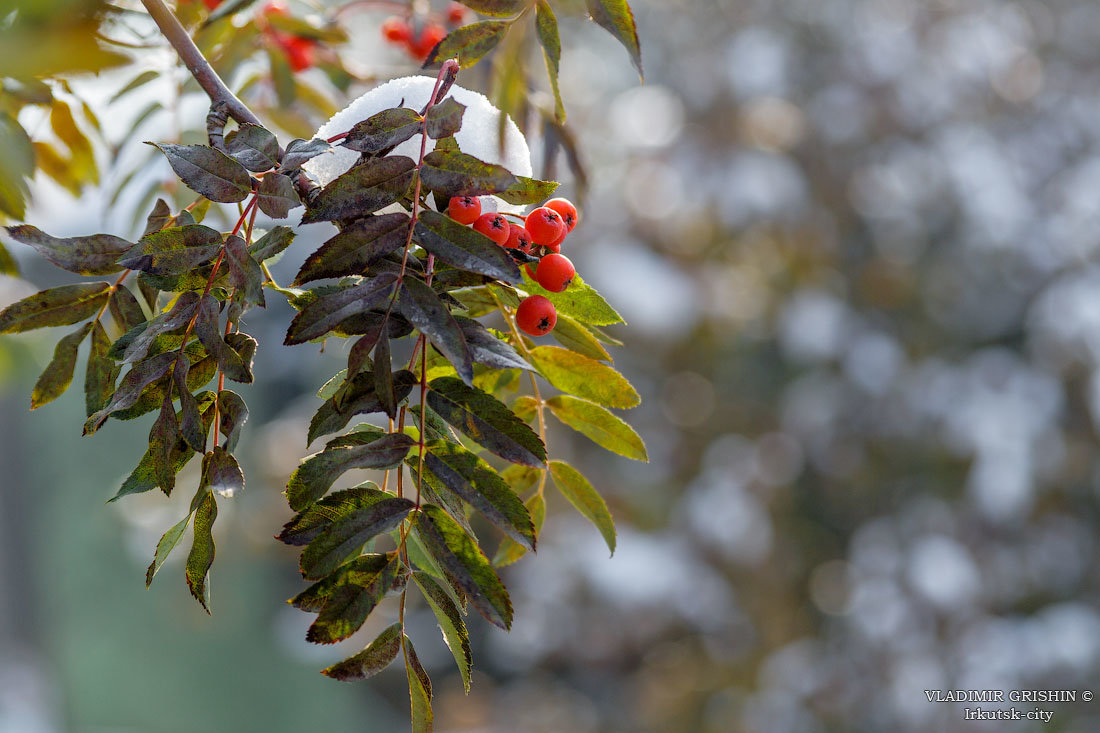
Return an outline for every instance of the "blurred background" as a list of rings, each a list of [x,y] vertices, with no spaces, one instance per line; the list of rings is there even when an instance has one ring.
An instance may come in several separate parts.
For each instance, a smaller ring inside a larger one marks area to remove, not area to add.
[[[619,549],[611,559],[597,532],[555,494],[538,551],[502,573],[516,604],[516,626],[506,635],[472,617],[476,677],[466,698],[429,610],[411,610],[418,650],[435,682],[437,730],[458,733],[675,733],[875,731],[1098,731],[1098,703],[1050,704],[1052,724],[965,722],[962,705],[929,703],[926,689],[1094,689],[1100,679],[1100,577],[1097,573],[1100,383],[1100,6],[1090,0],[634,0],[648,75],[643,86],[612,36],[563,9],[562,91],[588,176],[586,192],[559,156],[563,195],[582,199],[582,224],[570,238],[568,256],[628,319],[615,365],[637,384],[645,403],[627,416],[649,445],[649,465],[611,457],[565,429],[550,432],[551,451],[572,460],[607,497],[619,529]],[[139,459],[148,421],[118,422],[83,440],[80,388],[31,415],[27,398],[58,334],[0,338],[0,727],[2,733],[250,731],[402,731],[407,725],[406,680],[398,665],[367,683],[337,684],[316,670],[355,651],[388,621],[377,613],[361,634],[333,649],[303,641],[311,617],[283,603],[300,589],[294,551],[271,538],[290,515],[280,491],[300,456],[316,389],[343,365],[343,350],[280,346],[290,309],[273,297],[246,325],[260,339],[256,386],[240,389],[253,410],[241,444],[247,491],[220,504],[210,618],[187,596],[179,550],[147,592],[142,576],[159,535],[183,514],[188,491],[104,503]],[[61,236],[101,230],[128,237],[169,170],[133,140],[195,137],[206,110],[166,49],[141,56],[159,79],[113,101],[137,68],[72,81],[72,90],[105,124],[88,132],[96,175],[69,187],[39,173],[24,220]],[[290,107],[244,67],[232,82],[249,88],[262,116],[291,134],[305,134],[377,78],[415,73],[407,54],[380,41],[377,26],[389,13],[367,9],[345,16],[347,77],[315,67],[297,77],[309,104]],[[15,247],[23,278],[0,278],[0,305],[71,278]],[[321,238],[306,229],[273,272],[284,282]],[[48,105],[18,112],[33,141],[53,141]],[[460,83],[484,89],[488,72],[474,70]],[[125,20],[139,36],[149,28],[136,12]],[[193,462],[181,485],[198,481]]]

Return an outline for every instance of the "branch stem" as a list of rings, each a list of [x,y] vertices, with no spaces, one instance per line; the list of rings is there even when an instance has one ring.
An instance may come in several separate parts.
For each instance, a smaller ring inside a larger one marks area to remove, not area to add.
[[[140,0],[161,32],[177,52],[181,60],[214,105],[223,103],[228,114],[240,124],[249,123],[259,125],[260,121],[227,86],[203,55],[175,16],[162,0]]]

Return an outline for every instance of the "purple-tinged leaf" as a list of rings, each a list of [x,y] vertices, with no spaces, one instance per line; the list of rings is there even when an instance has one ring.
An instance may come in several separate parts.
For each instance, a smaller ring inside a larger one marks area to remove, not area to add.
[[[106,406],[89,417],[84,426],[84,434],[93,434],[109,415],[134,405],[146,387],[166,374],[171,369],[176,357],[176,353],[168,352],[151,357],[134,365],[123,378],[114,394]]]
[[[505,405],[489,394],[464,384],[458,379],[451,377],[442,377],[431,381],[427,404],[448,423],[493,453],[512,462],[541,468],[546,458],[546,451],[542,441],[529,426],[513,414]]]
[[[384,110],[355,124],[349,131],[347,136],[342,142],[343,146],[354,151],[374,155],[390,149],[411,138],[420,130],[423,119],[415,110],[401,107]]]
[[[393,156],[384,158],[368,160],[354,167],[323,188],[317,196],[308,206],[301,223],[306,224],[322,221],[344,221],[362,217],[375,212],[398,201],[406,194],[415,177],[415,163],[410,158],[402,156]]]
[[[279,150],[278,141],[272,133],[259,125],[251,124],[244,124],[234,135],[226,140],[226,149],[231,157],[235,159],[247,169],[254,172],[265,172],[278,165],[277,161]]]
[[[396,623],[384,629],[375,640],[359,653],[323,670],[322,674],[341,681],[369,678],[379,673],[393,662],[401,651],[401,624]]]
[[[257,190],[257,204],[263,213],[274,219],[284,219],[289,215],[289,211],[301,205],[301,201],[290,178],[282,173],[269,173],[261,180]]]
[[[587,6],[593,20],[613,35],[626,49],[630,55],[632,61],[640,76],[644,78],[640,47],[634,15],[627,0],[587,0]]]
[[[312,502],[322,497],[343,472],[356,468],[368,468],[383,469],[395,467],[404,459],[413,443],[412,439],[402,433],[393,433],[365,445],[330,448],[305,458],[291,476],[287,486],[286,493],[291,508],[299,512]]]
[[[428,110],[425,119],[425,125],[428,136],[433,139],[439,139],[452,136],[460,130],[466,106],[458,102],[452,97],[448,97],[440,103],[435,105]]]
[[[202,225],[193,224],[163,230],[144,236],[118,263],[132,270],[138,270],[155,275],[178,275],[187,273],[212,260],[220,251],[222,244],[222,235],[218,231]]]
[[[7,227],[7,233],[16,241],[31,246],[42,256],[53,264],[67,271],[83,275],[104,275],[117,272],[123,268],[116,261],[134,245],[121,238],[107,234],[97,234],[88,236],[67,238],[58,238],[51,236],[32,226],[21,225]]]
[[[334,578],[327,584],[324,604],[317,618],[307,632],[306,639],[312,643],[329,644],[348,638],[360,628],[373,610],[395,583],[401,562],[396,553],[380,555],[364,555],[341,567]]]
[[[358,285],[341,289],[333,293],[321,296],[302,309],[292,321],[284,341],[285,345],[300,344],[322,336],[334,329],[344,320],[380,304],[392,296],[397,282],[396,275],[387,273],[367,280]]]
[[[511,258],[506,250],[481,233],[463,226],[449,217],[429,210],[420,213],[415,228],[415,240],[426,250],[449,264],[466,271],[480,274],[511,283],[522,283],[520,271],[515,261]]]
[[[398,309],[414,327],[423,333],[437,350],[453,365],[463,381],[469,384],[473,377],[472,360],[462,332],[447,306],[431,288],[415,277],[407,276],[401,283],[397,304]]]
[[[186,561],[185,576],[190,592],[209,614],[209,605],[207,583],[207,577],[215,555],[215,547],[212,535],[212,527],[217,515],[217,504],[213,492],[204,489],[195,507],[193,529],[193,543]],[[204,476],[208,461],[204,458]]]
[[[309,140],[295,139],[288,144],[279,171],[285,173],[299,169],[304,163],[317,156],[332,150],[331,144],[324,140],[318,139]]]
[[[176,174],[191,189],[212,201],[224,203],[234,203],[244,200],[251,191],[251,176],[242,164],[214,148],[198,145],[179,145],[167,143],[149,143],[157,148],[165,155]]]
[[[449,58],[457,58],[462,69],[471,67],[498,45],[511,25],[511,21],[481,21],[457,28],[445,37],[430,53],[425,63],[426,67],[441,63]]]
[[[300,566],[303,577],[311,579],[319,579],[334,571],[340,565],[360,553],[367,541],[398,526],[415,505],[412,501],[380,491],[368,491],[363,505],[345,516],[336,519],[311,541],[301,556]]]
[[[263,288],[265,277],[260,265],[252,257],[249,253],[247,245],[243,239],[234,235],[228,237],[225,242],[226,252],[226,260],[229,267],[230,281],[237,290],[243,297],[245,302],[264,307],[265,303]]]
[[[405,244],[410,220],[408,215],[401,213],[393,213],[355,220],[326,242],[305,260],[294,281],[295,286],[315,280],[363,274],[373,264],[385,256],[401,248]]]

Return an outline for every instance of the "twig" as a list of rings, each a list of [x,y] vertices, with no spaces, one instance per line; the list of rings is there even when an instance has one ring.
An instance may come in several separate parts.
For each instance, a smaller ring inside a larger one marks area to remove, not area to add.
[[[175,49],[186,67],[214,104],[224,104],[229,115],[239,123],[261,124],[259,120],[227,86],[206,59],[178,20],[162,0],[140,0],[164,36]]]

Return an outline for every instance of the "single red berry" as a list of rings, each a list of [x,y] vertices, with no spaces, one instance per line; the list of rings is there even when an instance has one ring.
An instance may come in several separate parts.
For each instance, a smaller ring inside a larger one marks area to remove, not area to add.
[[[472,224],[481,216],[482,206],[479,198],[468,196],[457,196],[451,198],[448,205],[448,214],[451,218],[460,223],[465,225]]]
[[[534,278],[542,287],[551,292],[563,292],[572,281],[576,273],[575,268],[569,259],[563,255],[554,253],[546,255],[539,261]]]
[[[513,222],[509,222],[509,237],[504,246],[508,248],[518,249],[526,253],[530,253],[531,247],[531,242],[526,229]]]
[[[509,238],[510,234],[509,222],[500,214],[490,212],[481,215],[473,222],[473,229],[487,236],[499,245],[504,246]]]
[[[535,209],[527,215],[525,227],[529,234],[532,242],[536,244],[545,245],[558,239],[565,227],[561,217],[556,211],[545,207],[540,207]]]
[[[437,44],[447,36],[447,32],[443,27],[436,24],[429,24],[423,28],[417,41],[410,45],[410,52],[415,57],[419,59],[426,59]]]
[[[567,232],[571,232],[575,227],[579,221],[577,209],[571,202],[563,198],[555,198],[545,203],[544,206],[557,212],[561,217],[567,228]]]
[[[534,295],[527,298],[521,303],[516,312],[516,321],[519,328],[530,335],[539,336],[544,335],[549,332],[555,327],[557,320],[557,315],[555,307],[545,296]]]
[[[450,2],[447,8],[446,15],[448,23],[452,25],[458,25],[464,22],[467,16],[467,10],[461,3],[455,2]]]
[[[407,21],[399,17],[394,16],[387,19],[381,26],[381,32],[386,41],[398,44],[404,44],[409,42],[412,37],[412,30]]]
[[[221,4],[223,0],[203,0],[205,5],[209,10],[213,10],[217,9],[220,4]]]
[[[298,36],[283,36],[278,40],[286,54],[291,69],[295,72],[301,72],[313,66],[315,62],[314,40]]]
[[[557,239],[544,245],[548,249],[552,252],[556,253],[560,251],[562,243],[569,233],[569,228],[563,227],[561,234]]]

